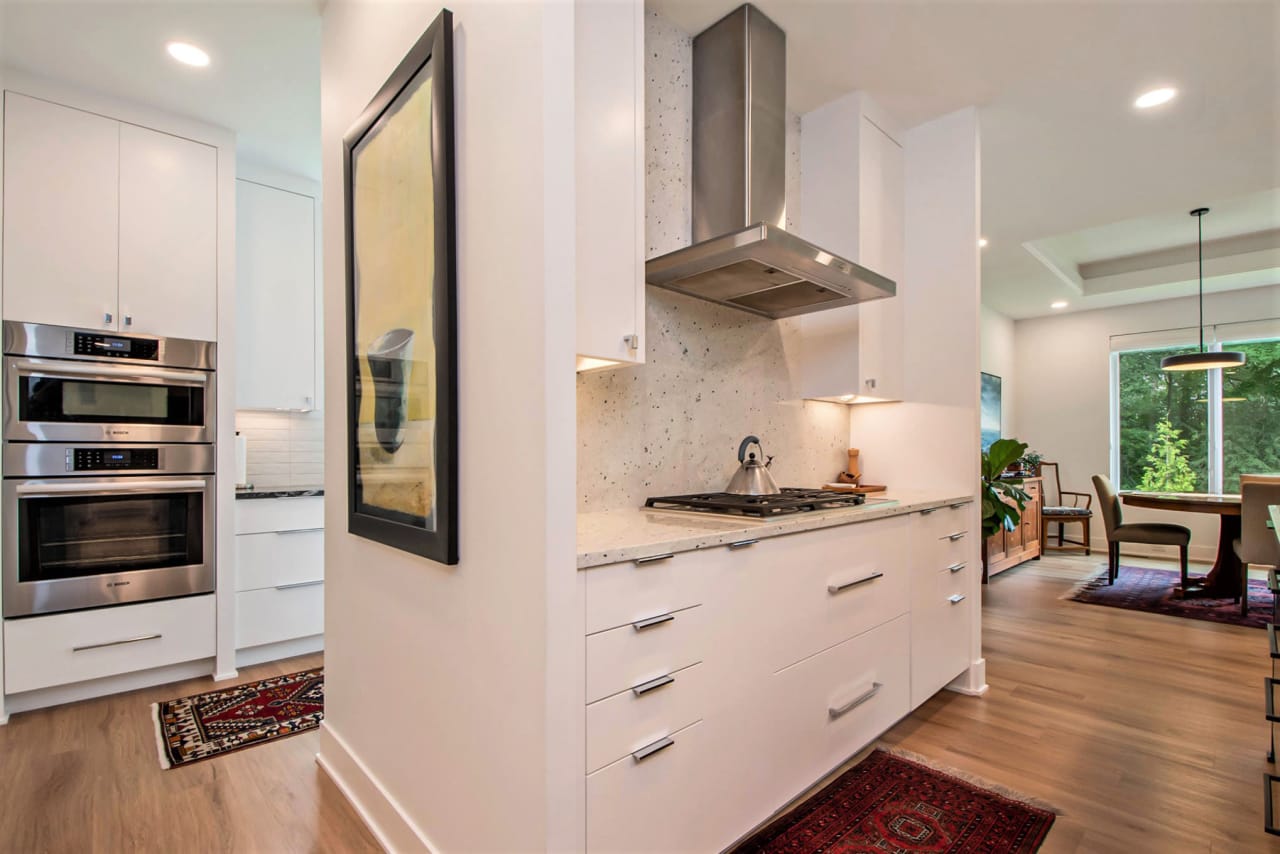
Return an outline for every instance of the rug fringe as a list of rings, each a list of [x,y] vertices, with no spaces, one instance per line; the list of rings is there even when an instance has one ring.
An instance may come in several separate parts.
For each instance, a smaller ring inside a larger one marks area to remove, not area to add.
[[[946,765],[903,748],[881,742],[877,745],[877,749],[945,774],[955,777],[978,787],[989,790],[1005,798],[1061,816],[1065,814],[1063,810],[1048,802],[1025,794],[970,773]]]
[[[164,770],[170,769],[172,766],[167,753],[159,709],[159,702],[150,704],[153,725],[155,730],[156,744],[160,766]]]

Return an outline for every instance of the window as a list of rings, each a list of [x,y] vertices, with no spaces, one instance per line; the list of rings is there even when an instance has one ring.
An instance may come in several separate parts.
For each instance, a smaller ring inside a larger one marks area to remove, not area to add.
[[[1184,333],[1138,336],[1139,342],[1113,341],[1112,368],[1112,470],[1120,489],[1146,491],[1210,492],[1238,493],[1240,473],[1280,473],[1280,337],[1215,343],[1208,348],[1236,350],[1246,353],[1246,365],[1230,370],[1167,372],[1159,370],[1163,356],[1196,351],[1195,344],[1181,344],[1189,337]],[[1157,346],[1125,349],[1149,341]],[[1180,339],[1176,345],[1170,343],[1170,337]]]

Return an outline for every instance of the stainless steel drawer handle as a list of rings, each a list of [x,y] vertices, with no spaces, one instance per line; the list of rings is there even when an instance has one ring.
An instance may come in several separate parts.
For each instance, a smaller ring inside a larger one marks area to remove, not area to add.
[[[667,560],[674,557],[674,553],[663,554],[650,556],[634,559],[633,563],[637,566],[641,566]]]
[[[947,567],[950,572],[954,573],[963,570],[966,566],[966,562],[959,562],[951,565]]]
[[[854,587],[871,582],[884,576],[883,572],[875,572],[867,576],[840,584],[829,584],[827,588],[830,594],[837,594]]]
[[[320,532],[324,530],[323,526],[318,527],[274,531],[275,534],[282,535],[298,534],[303,533]]]
[[[940,508],[933,507],[935,508],[927,508],[920,511],[921,516],[931,514]]]
[[[279,591],[303,588],[315,586],[323,585],[324,581],[322,580],[313,580],[315,581],[298,582],[275,586],[274,589]]]
[[[961,539],[965,536],[967,532],[956,532],[946,536],[951,541],[957,541]]]
[[[828,708],[830,718],[835,719],[840,717],[874,697],[883,687],[883,683],[873,682],[872,687],[867,691],[842,706]]]
[[[758,543],[758,539],[757,538],[728,543],[728,548],[732,550],[747,548]]]
[[[952,605],[958,604],[966,599],[966,596],[963,594],[955,594],[947,598]]]
[[[631,754],[634,761],[638,763],[671,746],[675,743],[673,739],[669,737],[664,737],[635,751]]]
[[[969,505],[972,502],[966,501],[960,502],[951,504],[950,507],[952,509],[960,509]]]
[[[675,615],[670,613],[667,613],[632,622],[633,630],[640,631],[671,621],[675,620]]]
[[[632,687],[633,694],[638,697],[656,689],[674,683],[675,679],[669,674],[638,684]]]
[[[116,646],[163,638],[161,633],[145,635],[113,641],[73,647],[72,651],[76,652]]]

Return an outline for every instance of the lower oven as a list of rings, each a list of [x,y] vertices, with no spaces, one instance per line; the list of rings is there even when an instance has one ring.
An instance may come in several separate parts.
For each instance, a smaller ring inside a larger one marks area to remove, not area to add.
[[[212,592],[215,585],[215,502],[214,451],[211,445],[126,446],[106,444],[11,443],[5,446],[5,478],[2,485],[3,541],[0,552],[5,617],[19,617]]]

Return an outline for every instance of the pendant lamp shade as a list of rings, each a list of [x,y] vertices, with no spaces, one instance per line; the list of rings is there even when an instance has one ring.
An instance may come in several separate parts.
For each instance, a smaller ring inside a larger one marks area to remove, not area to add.
[[[1193,353],[1167,356],[1161,359],[1161,369],[1165,371],[1184,371],[1235,368],[1245,364],[1247,358],[1243,352],[1234,351],[1206,352],[1204,346],[1203,293],[1203,216],[1209,212],[1208,208],[1202,207],[1190,211],[1190,215],[1197,217],[1198,227],[1199,296],[1199,331],[1200,337],[1199,352]]]

